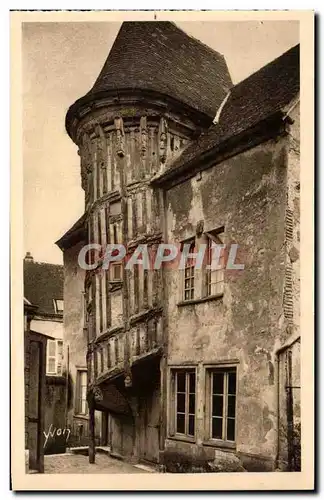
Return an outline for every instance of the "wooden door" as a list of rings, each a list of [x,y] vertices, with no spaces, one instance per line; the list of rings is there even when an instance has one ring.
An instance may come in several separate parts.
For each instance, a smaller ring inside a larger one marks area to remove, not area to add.
[[[29,469],[44,472],[44,437],[43,433],[44,427],[44,400],[45,378],[45,356],[46,348],[43,342],[31,339],[30,340],[29,386],[28,419],[28,438],[29,460]]]
[[[142,407],[144,411],[144,421],[141,445],[140,457],[148,462],[159,463],[159,448],[160,426],[160,396],[159,387],[156,387],[142,402]]]

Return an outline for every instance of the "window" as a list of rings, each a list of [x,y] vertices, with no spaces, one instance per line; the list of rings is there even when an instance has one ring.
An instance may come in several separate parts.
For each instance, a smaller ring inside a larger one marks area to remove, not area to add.
[[[121,281],[122,279],[122,264],[120,263],[115,263],[111,262],[109,265],[110,273],[110,281]]]
[[[121,212],[121,202],[119,201],[114,202],[110,203],[110,215],[115,216],[115,215],[119,215]]]
[[[85,370],[78,370],[77,372],[76,391],[76,413],[80,415],[85,415],[88,413],[87,396],[87,371]]]
[[[176,434],[185,435],[185,436],[194,437],[195,433],[195,417],[196,395],[196,374],[194,370],[187,371],[183,370],[173,371],[173,379],[174,395],[173,399],[174,403],[174,430]]]
[[[61,299],[53,299],[54,303],[54,309],[56,314],[63,314],[64,308],[64,301]]]
[[[61,375],[63,367],[63,341],[59,340],[47,340],[47,364],[46,373],[53,375]]]
[[[184,275],[184,300],[194,300],[195,278],[195,259],[191,258],[187,258],[185,262]],[[195,241],[194,239],[185,243],[181,246],[187,245],[186,250],[188,254],[194,253],[195,247]]]
[[[206,295],[211,296],[221,294],[223,293],[224,285],[225,254],[223,240],[224,242],[224,232],[213,232],[207,233],[207,265],[212,267],[210,269],[206,268]],[[215,249],[215,245],[219,247]]]
[[[231,367],[226,369],[221,368],[209,371],[207,395],[208,398],[207,405],[208,412],[207,413],[209,423],[208,427],[209,435],[209,439],[222,440],[222,441],[235,442],[236,424],[236,383],[237,379],[236,368]]]

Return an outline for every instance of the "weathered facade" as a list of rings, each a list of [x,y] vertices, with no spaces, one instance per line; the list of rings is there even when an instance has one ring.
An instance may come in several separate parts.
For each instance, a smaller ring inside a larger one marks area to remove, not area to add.
[[[92,90],[69,109],[66,120],[67,131],[80,150],[82,186],[85,192],[85,215],[58,243],[64,251],[65,275],[65,334],[70,340],[70,353],[75,359],[74,365],[87,366],[90,433],[94,436],[94,411],[102,411],[102,441],[109,444],[112,451],[125,457],[161,464],[168,470],[271,470],[291,460],[292,451],[279,436],[280,421],[291,435],[298,399],[291,397],[284,374],[298,374],[297,363],[287,372],[287,354],[299,341],[298,297],[299,293],[298,255],[299,237],[299,130],[298,126],[299,48],[294,48],[233,88],[224,57],[184,33],[171,23],[131,23],[123,24],[106,62]],[[103,259],[91,260],[92,270],[83,271],[78,260],[79,253],[85,243],[95,243],[104,248],[111,243],[126,246],[126,262],[144,243],[154,256],[160,243],[172,243],[181,248],[188,242],[196,251],[204,245],[211,249],[211,241],[224,245],[220,269],[210,272],[205,264],[198,270],[190,263],[181,271],[176,264],[146,270],[142,264],[130,268],[116,261],[107,271],[102,269]],[[231,248],[236,250],[236,261],[245,269],[230,269],[225,263],[235,260]],[[94,460],[94,440],[90,448],[90,461]],[[278,90],[275,81],[282,82]]]

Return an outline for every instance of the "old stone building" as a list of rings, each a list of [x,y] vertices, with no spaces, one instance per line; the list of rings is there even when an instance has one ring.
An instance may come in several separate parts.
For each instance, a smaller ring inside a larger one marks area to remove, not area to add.
[[[101,444],[109,444],[112,452],[134,460],[142,460],[164,465],[166,470],[268,470],[292,465],[296,455],[294,433],[299,417],[299,140],[299,45],[233,87],[224,57],[191,37],[170,22],[124,22],[94,87],[68,109],[65,129],[78,148],[81,162],[81,180],[85,195],[85,215],[57,242],[64,252],[65,280],[65,339],[70,345],[70,359],[77,392],[77,370],[86,371],[90,432],[94,436],[94,411],[102,412]],[[194,259],[188,259],[183,270],[176,264],[146,270],[144,265],[124,266],[139,245],[146,245],[153,256],[161,243],[172,243],[182,250],[187,243],[192,251],[215,243],[223,245],[219,269],[195,268]],[[88,243],[125,245],[125,262],[114,262],[107,271],[101,268],[103,260],[91,261],[97,268],[85,271],[77,260],[81,249]],[[90,461],[94,460],[94,439],[90,447]]]
[[[63,373],[63,356],[64,352],[63,339],[63,266],[55,264],[35,261],[28,251],[23,262],[24,272],[24,300],[25,322],[25,422],[26,441],[29,451],[34,450],[30,455],[31,469],[35,468],[39,469],[43,467],[43,455],[64,452],[66,448],[66,441],[64,436],[57,436],[56,429],[65,429],[66,411],[69,398],[67,373]]]

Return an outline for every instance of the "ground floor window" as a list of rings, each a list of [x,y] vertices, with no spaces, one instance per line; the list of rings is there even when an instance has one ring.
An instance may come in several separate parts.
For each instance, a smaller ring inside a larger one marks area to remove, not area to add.
[[[173,418],[172,427],[173,433],[185,436],[195,437],[195,418],[196,396],[196,375],[195,370],[174,370],[172,373],[172,408]]]
[[[209,439],[222,440],[222,441],[235,442],[236,426],[236,396],[237,376],[235,366],[228,368],[220,368],[207,370],[207,378],[206,409],[207,423]]]

